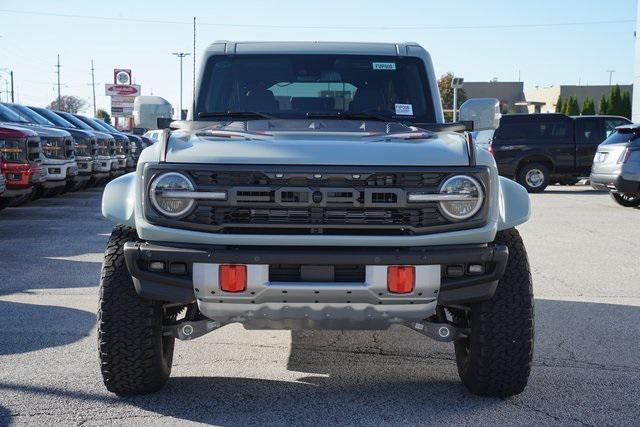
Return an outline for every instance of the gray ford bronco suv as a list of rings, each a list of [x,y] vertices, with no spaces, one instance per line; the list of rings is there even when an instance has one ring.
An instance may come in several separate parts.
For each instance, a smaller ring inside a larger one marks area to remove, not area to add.
[[[100,282],[99,351],[105,387],[118,395],[157,392],[170,377],[175,338],[189,340],[236,321],[248,329],[338,329],[377,330],[400,324],[435,340],[453,342],[460,379],[473,394],[507,397],[524,391],[530,371],[534,333],[532,284],[525,248],[515,227],[530,218],[529,194],[519,184],[499,176],[491,153],[472,145],[469,123],[445,123],[430,55],[417,44],[354,43],[226,42],[214,42],[204,53],[191,120],[172,123],[155,144],[142,151],[136,171],[113,180],[105,187],[102,214],[116,224],[107,246]],[[497,100],[468,100],[460,115],[471,119],[479,131],[498,125]]]

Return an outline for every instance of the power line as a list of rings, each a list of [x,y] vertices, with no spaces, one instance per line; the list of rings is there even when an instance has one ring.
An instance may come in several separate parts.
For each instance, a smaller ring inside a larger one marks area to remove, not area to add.
[[[486,25],[438,26],[325,26],[256,24],[244,24],[224,22],[199,22],[200,26],[206,26],[249,28],[294,29],[350,30],[451,30],[506,29],[539,28],[596,25],[635,23],[635,19],[620,19],[616,20],[580,21],[549,23],[527,23]],[[90,15],[68,14],[45,12],[4,9],[0,9],[0,12],[18,14],[56,17],[113,21],[137,23],[162,24],[191,25],[192,21],[181,21],[153,19],[110,17]]]

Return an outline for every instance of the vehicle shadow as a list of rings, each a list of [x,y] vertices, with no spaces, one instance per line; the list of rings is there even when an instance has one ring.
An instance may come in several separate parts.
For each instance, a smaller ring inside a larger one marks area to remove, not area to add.
[[[39,305],[5,301],[0,301],[0,330],[0,356],[24,353],[52,347],[67,345],[89,336],[96,322],[96,317],[94,313],[78,309],[48,305]]]
[[[589,188],[586,188],[578,190],[571,190],[566,187],[548,187],[542,192],[536,194],[555,194],[572,195],[589,196],[598,195],[600,196],[608,194],[607,191],[597,190]]]
[[[290,425],[347,424],[358,425],[447,423],[452,424],[475,424],[490,420],[503,423],[530,424],[536,420],[557,424],[583,422],[594,424],[611,422],[610,414],[615,413],[619,424],[633,424],[637,411],[619,409],[636,407],[640,394],[636,385],[640,356],[629,343],[640,341],[640,307],[557,300],[536,300],[537,329],[534,365],[529,385],[522,395],[509,399],[482,398],[469,394],[459,381],[451,345],[434,342],[408,329],[400,328],[374,332],[298,331],[292,333],[290,352],[286,367],[292,379],[267,379],[275,368],[272,362],[265,366],[264,378],[213,376],[199,376],[197,367],[194,376],[173,376],[161,392],[149,396],[117,397],[100,390],[93,392],[79,391],[62,387],[0,383],[0,389],[31,394],[41,398],[56,396],[55,401],[75,406],[85,401],[96,401],[109,408],[110,416],[123,419],[131,415],[131,406],[141,410],[186,421],[224,425]],[[194,340],[195,352],[210,348]]]

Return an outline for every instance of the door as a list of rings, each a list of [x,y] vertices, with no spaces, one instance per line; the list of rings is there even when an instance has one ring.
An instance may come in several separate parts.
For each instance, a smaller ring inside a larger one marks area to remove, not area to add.
[[[548,158],[553,161],[556,172],[566,173],[574,168],[574,159],[573,120],[567,116],[555,114],[542,114],[538,115],[525,115],[503,116],[500,126],[496,131],[492,146],[495,158],[501,173],[507,176],[515,176],[519,162],[534,158]]]
[[[585,117],[575,119],[576,123],[575,150],[576,173],[580,176],[589,176],[593,161],[598,145],[606,139],[605,126],[605,120],[601,117]]]

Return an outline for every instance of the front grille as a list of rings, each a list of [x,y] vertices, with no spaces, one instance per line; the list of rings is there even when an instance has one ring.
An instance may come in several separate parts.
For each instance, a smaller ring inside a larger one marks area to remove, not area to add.
[[[443,215],[437,202],[408,203],[407,192],[437,193],[440,183],[454,174],[465,173],[473,175],[486,186],[488,181],[488,170],[484,168],[433,168],[401,168],[379,167],[374,170],[362,167],[317,166],[313,167],[239,166],[229,167],[194,165],[189,167],[165,164],[146,172],[147,188],[153,177],[164,170],[180,171],[190,176],[197,191],[226,191],[227,201],[198,200],[191,212],[181,219],[167,219],[158,214],[148,203],[145,207],[145,214],[152,223],[172,227],[231,234],[322,234],[345,235],[413,235],[477,227],[486,223],[487,204],[469,221],[453,222]]]
[[[365,283],[365,265],[350,265],[320,266],[308,265],[286,264],[278,264],[274,265],[269,265],[269,282],[326,282],[349,283]]]
[[[66,159],[66,152],[65,139],[62,137],[41,137],[42,150],[44,154],[47,158],[54,159]]]

